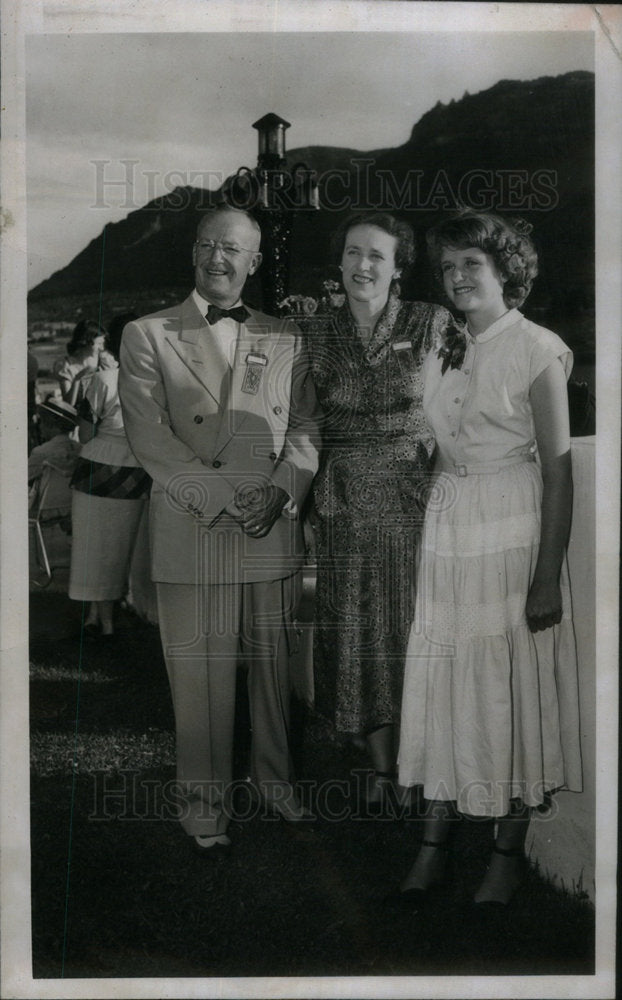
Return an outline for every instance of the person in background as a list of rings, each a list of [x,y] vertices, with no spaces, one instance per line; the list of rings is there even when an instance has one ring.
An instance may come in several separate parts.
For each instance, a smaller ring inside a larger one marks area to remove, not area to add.
[[[90,603],[83,628],[86,634],[98,638],[114,635],[114,603],[125,595],[132,555],[140,521],[149,495],[150,479],[133,454],[126,439],[118,390],[118,359],[123,327],[135,317],[132,312],[112,318],[106,340],[106,347],[115,364],[95,372],[86,385],[84,397],[78,407],[81,454],[72,478],[73,494],[72,514],[73,534],[69,590],[69,598]]]
[[[429,253],[449,301],[467,318],[465,335],[450,340],[426,359],[424,410],[437,442],[435,501],[426,511],[414,620],[406,660],[399,755],[399,781],[404,786],[422,785],[426,807],[420,850],[397,898],[415,910],[445,873],[450,826],[458,814],[495,820],[496,833],[490,865],[473,898],[481,913],[505,907],[519,883],[530,813],[558,788],[581,790],[577,664],[565,554],[572,508],[572,479],[566,382],[572,367],[572,353],[556,334],[527,320],[518,310],[528,295],[537,272],[537,257],[527,222],[505,220],[494,214],[468,211],[442,222],[428,234]]]
[[[413,610],[413,582],[417,539],[421,529],[433,439],[422,414],[422,361],[430,347],[441,338],[452,321],[448,310],[428,303],[402,301],[398,283],[414,260],[414,239],[410,226],[389,214],[371,212],[350,217],[336,233],[334,242],[347,300],[335,314],[310,323],[308,342],[317,397],[324,412],[322,462],[313,486],[314,505],[310,517],[315,530],[317,569],[314,651],[316,710],[331,719],[339,732],[366,742],[373,768],[361,805],[371,813],[383,812],[395,775],[395,727],[399,719],[405,651]]]
[[[28,480],[29,486],[40,478],[45,464],[51,465],[64,475],[71,476],[78,458],[80,447],[70,436],[76,425],[77,418],[76,409],[64,402],[50,397],[38,406],[39,427],[42,443],[32,449],[28,457]]]
[[[99,323],[91,320],[80,320],[76,325],[66,349],[66,355],[55,367],[55,374],[59,381],[63,400],[73,406],[77,406],[84,396],[87,382],[100,365],[100,356],[103,351],[106,331]]]
[[[36,382],[39,370],[39,364],[36,355],[28,347],[27,356],[27,408],[28,430],[28,452],[30,453],[33,448],[42,443],[37,405]]]

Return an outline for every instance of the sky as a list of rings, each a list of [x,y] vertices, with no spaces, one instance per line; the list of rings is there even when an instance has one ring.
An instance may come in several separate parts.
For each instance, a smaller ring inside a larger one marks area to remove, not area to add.
[[[215,188],[241,165],[255,166],[258,136],[251,124],[271,110],[291,123],[286,135],[287,149],[316,144],[367,150],[402,145],[421,116],[434,105],[487,89],[501,79],[529,79],[576,70],[593,70],[593,38],[588,32],[445,32],[441,34],[401,32],[237,33],[174,33],[46,34],[29,36],[26,41],[26,108],[29,289],[69,262],[109,223],[180,185]]]

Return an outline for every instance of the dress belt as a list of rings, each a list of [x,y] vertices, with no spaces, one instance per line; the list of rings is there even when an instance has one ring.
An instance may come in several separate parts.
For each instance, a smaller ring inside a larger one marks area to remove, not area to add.
[[[453,463],[439,459],[435,467],[435,471],[448,473],[462,477],[469,475],[492,474],[511,466],[535,461],[535,454],[531,452],[502,459],[494,463],[473,463],[465,464]]]

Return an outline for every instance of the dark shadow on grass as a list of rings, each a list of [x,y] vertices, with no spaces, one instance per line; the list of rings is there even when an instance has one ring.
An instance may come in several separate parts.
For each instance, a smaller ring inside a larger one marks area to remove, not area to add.
[[[312,833],[298,832],[257,812],[231,822],[233,852],[224,864],[198,857],[169,811],[163,790],[175,780],[173,718],[157,630],[124,611],[119,612],[119,635],[113,644],[86,644],[69,627],[76,613],[63,594],[34,594],[32,643],[32,832],[33,967],[35,977],[255,976],[366,975],[586,975],[594,972],[594,912],[587,901],[554,889],[531,870],[504,918],[486,926],[473,920],[468,901],[484,870],[492,836],[491,823],[461,822],[452,843],[456,878],[436,894],[428,910],[415,915],[389,911],[382,902],[412,863],[420,824],[416,818],[380,822],[359,818],[346,790],[356,792],[356,777],[368,763],[354,746],[338,739],[320,719],[295,704],[292,723],[293,747],[309,805],[319,805],[318,790],[336,781]],[[249,719],[241,672],[236,727],[235,777],[245,778],[249,740]]]

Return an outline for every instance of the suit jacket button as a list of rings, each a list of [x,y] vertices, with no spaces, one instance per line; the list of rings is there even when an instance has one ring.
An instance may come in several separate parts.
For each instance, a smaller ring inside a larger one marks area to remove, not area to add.
[[[276,415],[280,415],[282,412],[282,408],[279,406],[275,406],[273,409],[274,414]]]
[[[212,467],[217,469],[220,468],[222,463],[218,460],[214,460],[212,464]]]
[[[269,459],[274,462],[277,458],[277,456],[275,452],[271,452],[269,455]]]
[[[195,415],[194,418],[194,422],[197,424],[201,424],[203,421],[203,417],[200,415]]]

